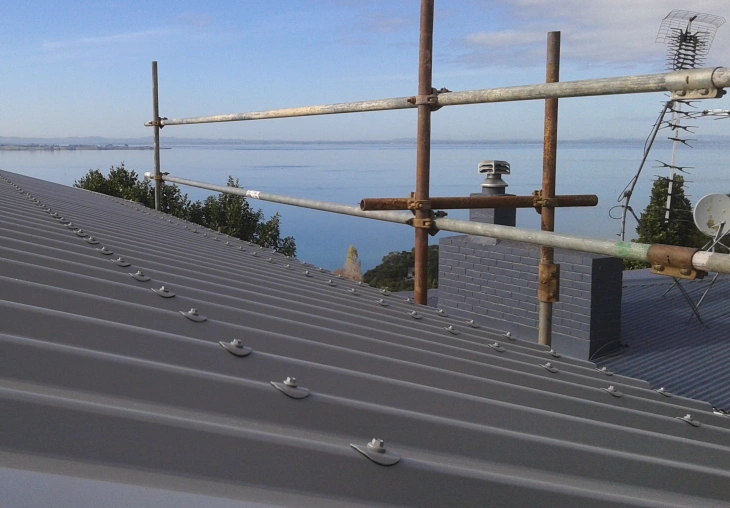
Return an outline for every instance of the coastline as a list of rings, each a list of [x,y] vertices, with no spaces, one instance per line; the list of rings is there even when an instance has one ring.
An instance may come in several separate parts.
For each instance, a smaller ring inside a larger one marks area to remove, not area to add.
[[[153,150],[153,146],[146,146],[112,145],[57,145],[53,144],[49,145],[41,144],[16,144],[14,145],[0,145],[0,151],[66,151],[89,150],[105,151],[132,150]]]

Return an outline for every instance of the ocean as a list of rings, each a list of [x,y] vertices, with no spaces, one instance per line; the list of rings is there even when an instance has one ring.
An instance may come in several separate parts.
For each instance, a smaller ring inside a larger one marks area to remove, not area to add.
[[[263,143],[258,144],[174,146],[161,152],[162,170],[175,176],[224,185],[229,174],[238,179],[242,187],[266,192],[355,205],[365,197],[406,197],[414,189],[415,167],[415,145],[410,143]],[[558,148],[557,194],[596,194],[600,200],[597,207],[556,210],[556,232],[616,240],[620,229],[619,209],[615,209],[619,196],[636,171],[642,158],[643,140],[608,142],[560,142]],[[349,245],[354,245],[358,251],[364,271],[375,266],[391,251],[411,250],[413,243],[413,230],[406,226],[251,200],[252,205],[263,210],[267,217],[275,213],[281,215],[283,236],[295,236],[298,258],[330,270],[343,266]],[[431,196],[463,196],[480,191],[481,175],[477,174],[477,164],[484,159],[506,160],[511,164],[511,175],[504,177],[510,194],[528,195],[541,187],[542,143],[445,143],[433,143],[431,155]],[[91,169],[106,170],[123,162],[139,174],[153,170],[153,151],[0,151],[0,169],[71,186]],[[686,192],[693,203],[706,194],[730,192],[730,174],[727,170],[730,153],[730,144],[723,142],[698,141],[693,149],[681,145],[677,158],[677,165],[690,166]],[[652,180],[668,173],[654,160],[671,161],[671,143],[661,140],[652,150],[630,203],[638,216],[648,203]],[[518,227],[539,229],[539,215],[532,209],[521,209],[517,216]],[[211,193],[196,188],[182,187],[190,199],[202,199]],[[448,217],[467,220],[469,212],[451,210]],[[627,228],[629,238],[635,236],[633,219]],[[453,233],[441,232],[430,240],[435,244],[440,237]]]

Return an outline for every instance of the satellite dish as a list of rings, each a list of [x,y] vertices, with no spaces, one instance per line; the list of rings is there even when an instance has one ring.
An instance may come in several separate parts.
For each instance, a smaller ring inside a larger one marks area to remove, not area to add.
[[[717,235],[721,223],[725,223],[724,230],[730,229],[730,197],[723,194],[710,194],[701,198],[694,207],[693,214],[694,221],[698,229],[704,234],[713,238]]]

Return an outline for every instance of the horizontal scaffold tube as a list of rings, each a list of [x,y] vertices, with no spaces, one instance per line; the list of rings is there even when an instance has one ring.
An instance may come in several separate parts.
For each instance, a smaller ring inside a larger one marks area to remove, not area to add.
[[[599,254],[638,261],[648,261],[647,253],[651,245],[639,243],[596,239],[514,227],[442,218],[433,219],[434,228],[440,230],[493,238],[504,240],[509,240],[569,250]],[[363,211],[358,207],[320,201],[277,195],[236,187],[232,187],[209,184],[162,174],[162,179],[169,182],[267,201],[325,211],[409,225],[413,215],[391,211]],[[691,259],[694,270],[722,273],[730,273],[730,255],[701,251],[697,251]],[[155,176],[148,171],[144,176],[151,179]]]
[[[534,196],[519,196],[496,195],[492,196],[452,197],[429,197],[430,209],[469,209],[492,208],[529,208],[539,206],[546,206],[535,202],[541,198]],[[360,201],[360,209],[365,211],[382,210],[408,210],[417,203],[411,198],[365,198]],[[560,195],[550,198],[547,206],[555,207],[578,207],[595,206],[599,203],[596,195]]]
[[[360,210],[359,206],[352,206],[341,204],[273,194],[236,187],[223,186],[194,181],[162,174],[162,180],[174,183],[225,193],[243,196],[243,197],[324,211],[373,219],[396,223],[405,224],[412,218],[412,214],[390,211],[379,211],[367,212]],[[144,177],[150,178],[154,177],[153,173],[147,172]]]
[[[443,106],[576,97],[684,90],[705,87],[723,88],[730,87],[730,70],[723,68],[708,68],[677,71],[665,73],[549,83],[457,92],[446,92],[438,94],[438,105]],[[254,112],[230,114],[174,119],[162,119],[158,122],[160,126],[241,121],[362,112],[416,108],[415,96],[396,98],[282,109]],[[155,121],[145,122],[145,126],[155,126]]]

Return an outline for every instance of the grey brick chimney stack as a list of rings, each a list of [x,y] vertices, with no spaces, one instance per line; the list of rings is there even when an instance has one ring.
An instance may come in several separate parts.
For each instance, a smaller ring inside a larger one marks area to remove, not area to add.
[[[504,241],[468,235],[444,237],[439,241],[439,307],[449,310],[451,314],[474,320],[478,323],[511,333],[517,338],[537,341],[538,316],[537,283],[539,247],[518,242]],[[622,265],[621,259],[555,249],[555,262],[561,264],[560,301],[554,304],[552,347],[559,353],[583,359],[589,359],[615,351],[618,347],[620,336]],[[510,165],[503,161],[481,161],[478,173],[487,175],[481,186],[481,192],[472,195],[506,195],[507,184],[501,176],[510,174]],[[516,209],[480,209],[470,211],[470,220],[509,226],[516,226]]]

